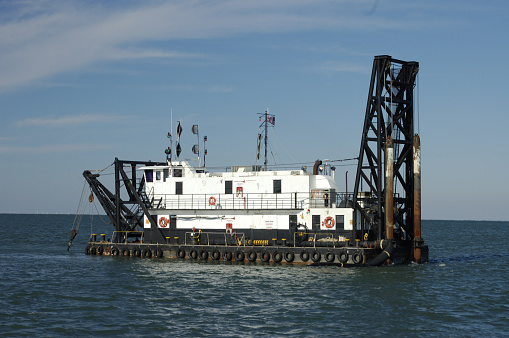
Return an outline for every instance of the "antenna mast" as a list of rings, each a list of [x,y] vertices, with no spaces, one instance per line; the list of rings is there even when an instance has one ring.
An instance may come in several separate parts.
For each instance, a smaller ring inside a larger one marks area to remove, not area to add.
[[[259,121],[263,121],[259,127],[259,131],[263,125],[264,129],[264,169],[266,172],[267,168],[268,159],[267,161],[268,136],[268,125],[269,123],[275,126],[275,115],[271,114],[269,114],[269,110],[267,107],[267,110],[263,113],[258,113],[259,117]],[[257,155],[256,160],[260,159],[260,155],[261,141],[262,135],[261,132],[258,136],[257,151]]]

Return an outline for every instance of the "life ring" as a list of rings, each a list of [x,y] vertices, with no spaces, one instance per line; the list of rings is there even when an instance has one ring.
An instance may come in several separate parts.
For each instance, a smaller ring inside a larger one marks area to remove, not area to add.
[[[270,253],[266,251],[265,251],[261,253],[260,258],[262,262],[268,262],[270,259]]]
[[[144,249],[142,253],[142,257],[147,258],[151,258],[152,256],[152,252],[149,248],[145,248],[147,249]]]
[[[236,252],[235,256],[235,260],[238,261],[243,261],[245,260],[245,256],[244,252],[239,250],[239,251]]]
[[[311,256],[311,260],[316,263],[319,262],[320,262],[321,258],[321,253],[317,251],[314,251]]]
[[[308,252],[306,250],[302,250],[300,254],[300,258],[303,262],[307,262],[308,261],[310,257]]]
[[[138,257],[140,257],[141,253],[141,250],[139,248],[135,248],[133,251],[133,256]]]
[[[286,262],[291,263],[294,261],[295,257],[295,255],[293,251],[287,251],[284,256]]]
[[[179,248],[177,252],[177,257],[182,259],[185,258],[186,253],[184,249],[183,248]]]
[[[158,248],[155,253],[155,256],[158,258],[162,258],[163,256],[163,250],[160,248]]]
[[[197,259],[198,255],[197,251],[193,249],[189,252],[189,257],[192,259]]]
[[[158,220],[160,221],[158,222],[161,227],[163,228],[167,227],[168,223],[168,219],[166,217],[162,217]]]
[[[214,249],[211,254],[212,259],[215,260],[219,260],[220,258],[220,252],[216,249]]]
[[[232,259],[232,253],[230,251],[227,251],[223,252],[223,260],[226,261],[231,261]]]
[[[216,198],[212,196],[209,198],[209,205],[211,205],[211,206],[216,204]]]
[[[335,223],[334,218],[330,216],[326,217],[322,223],[322,225],[323,225],[328,228],[333,228]]]
[[[361,252],[359,251],[358,251],[354,253],[352,257],[352,262],[353,260],[354,264],[358,264],[362,263],[363,259],[363,256]]]
[[[208,256],[209,256],[208,252],[204,249],[202,249],[199,254],[199,258],[202,260],[208,260]]]
[[[114,256],[118,256],[119,254],[119,249],[115,247],[114,247],[110,249],[110,255]]]
[[[283,257],[281,253],[277,250],[272,253],[272,257],[273,261],[277,263],[281,262]]]
[[[125,248],[122,252],[122,256],[130,256],[130,252],[129,249]]]
[[[341,251],[338,255],[338,259],[340,262],[344,264],[345,263],[348,261],[349,256],[346,250]]]
[[[257,257],[257,253],[254,251],[252,250],[248,253],[247,258],[250,262],[252,262],[256,261]]]
[[[325,254],[325,261],[329,263],[334,262],[335,256],[335,254],[333,252],[329,251]]]
[[[104,250],[102,246],[99,246],[97,249],[97,253],[98,255],[102,255]]]

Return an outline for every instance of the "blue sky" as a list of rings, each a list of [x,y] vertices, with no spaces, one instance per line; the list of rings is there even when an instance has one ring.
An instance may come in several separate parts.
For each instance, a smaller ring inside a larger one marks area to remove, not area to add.
[[[402,60],[419,62],[419,130],[422,146],[422,215],[424,219],[507,220],[509,149],[505,135],[509,120],[506,100],[509,51],[509,3],[505,1],[342,1],[338,0],[180,1],[4,1],[0,2],[0,183],[0,212],[22,212],[73,213],[77,208],[84,181],[81,173],[86,169],[101,169],[111,164],[114,158],[159,161],[164,159],[172,110],[174,121],[181,120],[184,128],[182,158],[192,158],[191,148],[196,139],[190,132],[192,124],[199,124],[200,136],[207,135],[207,166],[221,166],[254,164],[258,116],[268,107],[278,122],[270,135],[277,163],[312,162],[317,159],[344,159],[358,156],[373,57],[386,54]],[[337,167],[338,182],[344,188],[345,171],[349,172],[349,190],[353,187],[355,169],[354,165]]]

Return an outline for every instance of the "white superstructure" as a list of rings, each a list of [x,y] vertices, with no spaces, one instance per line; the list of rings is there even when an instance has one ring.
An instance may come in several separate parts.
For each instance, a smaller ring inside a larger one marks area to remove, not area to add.
[[[146,195],[152,202],[151,214],[158,217],[158,227],[162,228],[187,229],[239,231],[250,230],[289,230],[292,224],[302,226],[311,231],[327,231],[334,232],[352,229],[353,209],[340,207],[340,196],[330,166],[324,165],[319,173],[315,168],[311,174],[305,170],[288,170],[262,171],[258,166],[246,166],[232,167],[232,171],[220,172],[208,172],[202,168],[194,168],[186,161],[168,161],[167,166],[150,166],[142,167],[144,174]],[[146,221],[144,226],[150,229],[150,222]]]

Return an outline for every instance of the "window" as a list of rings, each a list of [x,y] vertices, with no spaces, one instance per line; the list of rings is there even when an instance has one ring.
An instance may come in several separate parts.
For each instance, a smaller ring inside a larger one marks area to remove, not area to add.
[[[146,182],[153,182],[153,170],[145,170],[145,174]]]
[[[276,194],[280,194],[281,192],[281,180],[274,180],[273,183],[273,193]]]
[[[320,215],[312,215],[312,227],[313,231],[319,231],[320,229]]]
[[[161,171],[156,171],[156,180],[159,181],[161,180]]]
[[[169,179],[169,169],[164,169],[163,172],[163,181],[165,182],[168,177]]]
[[[232,181],[225,181],[225,194],[230,194],[234,193],[232,191]]]
[[[182,169],[174,169],[173,174],[174,177],[182,177]]]
[[[336,215],[336,230],[344,230],[344,215]]]
[[[176,182],[176,185],[175,194],[180,195],[184,194],[183,193],[183,182]]]

